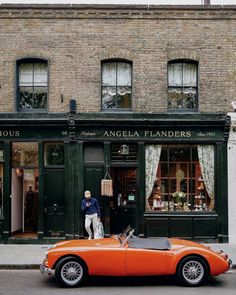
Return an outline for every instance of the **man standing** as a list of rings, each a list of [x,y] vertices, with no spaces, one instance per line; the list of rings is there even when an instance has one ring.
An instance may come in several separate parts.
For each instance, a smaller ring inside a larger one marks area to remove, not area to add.
[[[93,232],[95,235],[97,228],[98,222],[98,218],[100,218],[100,210],[99,205],[96,199],[91,197],[91,192],[89,191],[85,191],[84,195],[85,197],[86,198],[82,200],[81,210],[85,213],[85,228],[89,236],[88,240],[89,239],[92,239],[91,222],[92,224],[93,228]]]

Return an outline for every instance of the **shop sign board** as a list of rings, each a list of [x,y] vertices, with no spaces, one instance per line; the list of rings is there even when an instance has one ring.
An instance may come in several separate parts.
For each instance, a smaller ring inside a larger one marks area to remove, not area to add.
[[[77,136],[80,139],[97,139],[97,138],[105,140],[118,139],[125,140],[153,140],[157,141],[162,140],[162,141],[175,140],[187,141],[191,140],[208,141],[224,141],[224,135],[222,131],[217,129],[201,128],[201,130],[196,129],[184,128],[177,129],[151,128],[138,129],[124,128],[125,129],[117,128],[103,128],[99,129],[85,128],[78,131]]]
[[[43,127],[45,128],[40,127],[42,128],[31,128],[13,129],[15,128],[7,129],[9,128],[0,129],[0,140],[5,140],[9,139],[11,140],[32,139],[38,139],[63,138],[67,138],[68,136],[68,132],[63,128],[51,128]]]
[[[203,127],[198,129],[194,128],[181,127],[171,128],[143,128],[116,127],[112,128],[108,127],[103,127],[99,128],[78,126],[76,132],[76,140],[83,140],[97,139],[102,140],[140,140],[163,141],[189,141],[193,140],[198,141],[210,141],[214,142],[219,141],[224,141],[224,131],[220,128],[211,128]],[[65,128],[61,128],[33,127],[35,128],[9,129],[0,129],[0,140],[4,140],[8,139],[12,140],[33,139],[35,140],[40,139],[59,139],[66,140],[69,136],[69,132]]]

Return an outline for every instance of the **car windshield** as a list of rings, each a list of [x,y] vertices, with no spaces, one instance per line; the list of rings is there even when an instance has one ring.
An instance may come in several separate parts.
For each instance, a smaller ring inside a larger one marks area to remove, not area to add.
[[[170,250],[171,246],[170,240],[169,239],[165,237],[161,237],[149,239],[144,239],[133,236],[134,230],[129,225],[123,232],[118,235],[116,235],[116,237],[119,241],[120,245],[120,247],[126,247],[140,249],[148,249],[164,251]]]
[[[120,246],[123,247],[133,235],[134,231],[134,229],[133,229],[129,226],[124,230],[123,231],[123,232],[116,236],[120,243]]]

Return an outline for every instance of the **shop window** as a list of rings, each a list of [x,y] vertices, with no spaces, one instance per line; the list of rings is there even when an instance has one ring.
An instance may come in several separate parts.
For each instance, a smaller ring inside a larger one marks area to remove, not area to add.
[[[146,147],[146,211],[214,211],[214,147],[210,145],[162,145],[150,145]]]
[[[0,150],[0,217],[3,213],[3,150]]]
[[[12,143],[12,165],[13,167],[32,166],[38,166],[38,144],[34,142],[16,142]]]
[[[18,100],[18,111],[37,110],[46,110],[47,108],[48,79],[48,65],[47,61],[43,60],[35,59],[25,59],[18,62],[18,95],[17,93]]]
[[[190,62],[172,61],[174,62],[169,62],[168,67],[168,110],[197,110],[198,105],[197,100],[197,62]]]
[[[102,63],[102,110],[130,110],[131,108],[132,80],[131,75],[132,77],[132,64],[128,62],[118,61],[107,61]]]
[[[49,143],[45,143],[44,148],[44,165],[47,166],[60,166],[64,165],[64,143],[60,142],[51,142]]]

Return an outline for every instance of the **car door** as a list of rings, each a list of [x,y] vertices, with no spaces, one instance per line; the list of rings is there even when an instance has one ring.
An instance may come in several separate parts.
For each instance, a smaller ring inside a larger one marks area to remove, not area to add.
[[[97,248],[96,250],[95,248],[90,250],[85,254],[84,259],[89,267],[89,271],[90,275],[99,275],[120,276],[124,276],[126,275],[125,270],[125,265],[126,247],[100,247],[102,248],[98,247]],[[82,254],[81,257],[83,257]]]
[[[166,274],[166,251],[162,250],[144,249],[127,248],[125,263],[126,269],[126,274],[129,275],[162,275]]]

